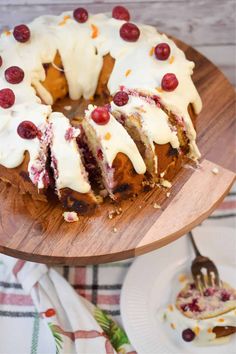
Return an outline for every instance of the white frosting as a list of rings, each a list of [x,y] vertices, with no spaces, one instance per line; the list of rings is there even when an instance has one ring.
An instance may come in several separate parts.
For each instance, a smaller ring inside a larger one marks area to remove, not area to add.
[[[195,332],[197,328],[198,333],[194,340],[197,343],[202,344],[216,340],[216,336],[214,332],[211,332],[212,329],[217,326],[232,326],[236,327],[236,309],[230,311],[221,315],[212,318],[201,320],[197,320],[189,318],[185,316],[177,309],[175,305],[171,305],[165,311],[166,319],[173,327],[177,332],[180,338],[182,338],[182,331],[189,328]],[[222,323],[222,319],[224,320]]]
[[[25,43],[18,43],[12,35],[2,34],[0,38],[0,52],[3,62],[0,72],[0,89],[8,87],[14,91],[16,98],[16,103],[9,109],[0,108],[0,164],[10,168],[18,166],[23,160],[25,151],[29,151],[31,157],[29,170],[39,152],[40,147],[37,139],[30,141],[24,141],[16,135],[16,129],[21,120],[30,119],[37,125],[45,121],[45,117],[50,113],[50,108],[40,105],[40,100],[32,86],[33,85],[45,103],[51,105],[53,101],[50,93],[40,83],[46,78],[43,63],[51,63],[59,50],[69,88],[69,94],[72,99],[78,99],[82,96],[86,98],[93,96],[103,62],[103,56],[109,53],[115,60],[115,65],[107,86],[112,94],[119,90],[121,85],[131,89],[147,90],[158,95],[165,106],[178,116],[183,117],[187,128],[187,134],[190,140],[191,157],[195,159],[199,157],[199,152],[195,143],[196,136],[187,109],[189,103],[193,103],[197,114],[201,108],[201,101],[191,78],[194,63],[186,60],[184,53],[167,37],[157,32],[155,28],[138,24],[141,33],[138,41],[133,43],[125,41],[120,37],[119,30],[124,21],[116,20],[105,14],[91,15],[86,23],[80,24],[74,20],[72,12],[67,12],[57,16],[43,16],[36,19],[28,25],[31,32],[31,39]],[[161,42],[167,42],[171,48],[171,55],[174,59],[173,63],[157,60],[154,55],[150,55],[150,49]],[[25,76],[21,83],[13,85],[6,82],[4,75],[4,70],[13,65],[18,66],[24,70]],[[155,89],[160,87],[163,75],[169,72],[175,73],[179,82],[177,89],[172,92],[159,92]],[[112,140],[106,143],[106,151],[109,162],[113,159],[117,148],[118,134],[113,136]],[[136,152],[131,160],[134,164],[136,171],[143,174],[144,168],[143,163]],[[167,135],[159,134],[157,141],[171,140],[175,144],[166,125],[161,124]],[[88,186],[78,187],[79,182],[74,178],[69,179],[70,186],[76,186],[77,190],[87,190]],[[75,176],[78,172],[72,163],[73,156],[69,156],[71,169],[70,173]],[[129,145],[129,154],[135,151],[130,139],[126,142],[126,153]],[[91,36],[97,27],[98,36]],[[150,115],[152,108],[147,108]],[[153,141],[158,137],[152,135]],[[150,129],[148,122],[145,128]],[[119,128],[122,132],[124,137],[124,129]],[[164,121],[164,117],[158,122]],[[64,165],[63,170],[67,170]]]
[[[59,194],[61,189],[67,187],[78,192],[82,193],[86,193],[90,191],[90,185],[88,182],[87,176],[83,166],[78,148],[76,141],[76,137],[79,133],[79,130],[72,128],[70,124],[68,119],[61,113],[55,112],[51,114],[49,121],[51,125],[52,139],[51,144],[51,148],[52,158],[55,158],[56,162],[56,168],[57,172],[55,177],[56,185]],[[66,135],[69,130],[73,129],[74,133],[71,139],[66,139]]]
[[[91,117],[91,113],[97,106],[89,105],[85,113],[85,118],[93,128],[100,143],[101,149],[108,164],[110,168],[116,156],[119,152],[123,153],[128,156],[134,167],[134,168],[138,174],[144,174],[146,171],[146,166],[140,154],[136,145],[123,126],[110,114],[110,118],[108,123],[104,125],[100,125],[95,123]]]
[[[123,114],[127,116],[137,113],[140,117],[143,131],[147,138],[152,149],[155,155],[155,147],[154,143],[159,144],[163,144],[170,143],[173,148],[179,148],[179,141],[177,136],[177,132],[172,130],[168,122],[168,115],[160,108],[153,102],[148,102],[144,99],[140,97],[130,95],[128,103],[126,105],[119,107],[114,104],[114,102],[111,103],[111,110],[118,111]],[[157,159],[155,159],[155,169],[157,172]]]

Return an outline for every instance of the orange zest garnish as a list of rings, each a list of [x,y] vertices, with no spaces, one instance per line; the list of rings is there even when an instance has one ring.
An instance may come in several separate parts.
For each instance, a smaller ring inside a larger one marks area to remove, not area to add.
[[[179,282],[185,282],[187,279],[186,275],[182,274],[181,275],[180,274],[178,278]]]
[[[131,71],[131,69],[128,69],[125,74],[126,78],[127,77],[130,75]]]
[[[176,329],[176,325],[173,323],[170,324],[170,325],[172,329]]]
[[[212,328],[209,328],[207,331],[208,333],[212,333],[213,332]]]
[[[172,64],[173,63],[175,58],[174,57],[173,55],[172,55],[169,60],[169,64]]]
[[[71,18],[70,15],[66,15],[63,17],[64,21],[65,21]]]
[[[65,15],[67,16],[64,16],[62,21],[61,22],[60,21],[58,25],[61,26],[65,25],[67,20],[71,18],[69,15]]]
[[[7,36],[11,35],[11,32],[8,30],[4,30],[3,33]]]
[[[97,37],[99,33],[98,27],[92,24],[91,25],[92,31],[91,38],[93,38],[93,39]]]
[[[107,132],[104,137],[105,140],[110,140],[111,136],[112,135],[108,132]]]
[[[163,89],[161,87],[157,87],[156,90],[161,93],[162,91],[163,93]]]
[[[222,318],[218,319],[218,322],[222,322],[226,321]]]
[[[173,306],[171,305],[168,306],[169,311],[173,311]]]
[[[196,326],[193,330],[196,336],[198,336],[199,332],[200,332],[200,328]]]
[[[152,56],[153,56],[154,52],[154,47],[152,47],[149,52],[149,55]]]

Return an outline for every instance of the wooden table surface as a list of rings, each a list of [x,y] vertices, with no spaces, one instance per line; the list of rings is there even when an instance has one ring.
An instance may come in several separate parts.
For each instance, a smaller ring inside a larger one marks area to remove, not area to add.
[[[40,15],[45,14],[58,14],[63,11],[73,9],[79,6],[84,6],[90,11],[95,13],[98,12],[110,11],[115,4],[122,4],[128,7],[131,13],[133,19],[156,26],[159,30],[170,34],[189,44],[201,52],[216,64],[225,74],[231,83],[236,87],[236,41],[235,0],[155,0],[151,1],[139,0],[102,0],[98,1],[88,0],[79,1],[73,0],[0,0],[0,31],[5,28],[14,26],[20,22],[27,22]]]

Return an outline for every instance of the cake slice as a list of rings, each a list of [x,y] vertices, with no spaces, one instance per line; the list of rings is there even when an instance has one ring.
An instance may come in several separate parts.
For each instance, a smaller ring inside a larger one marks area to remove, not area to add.
[[[88,110],[85,112],[85,116],[81,123],[90,149],[97,162],[99,168],[101,172],[102,181],[111,198],[115,200],[118,200],[129,197],[139,192],[143,187],[144,175],[146,171],[146,166],[134,142],[125,129],[108,111],[106,107],[97,107],[89,104]]]
[[[147,167],[147,172],[153,181],[157,181],[160,175],[163,174],[171,163],[175,162],[177,154],[179,156],[180,144],[176,127],[170,122],[168,114],[162,109],[159,103],[149,96],[142,96],[137,92],[133,90],[132,94],[124,91],[119,91],[114,97],[114,99],[111,103],[111,112],[125,127],[136,143]]]
[[[64,208],[65,208],[69,211],[75,211],[81,214],[88,214],[93,211],[97,204],[97,200],[91,188],[86,171],[83,165],[79,149],[76,140],[77,137],[80,133],[79,129],[76,129],[72,127],[69,121],[62,113],[55,112],[51,114],[49,121],[51,133],[51,141],[50,145],[51,157],[51,166],[53,171],[55,182],[56,192]]]

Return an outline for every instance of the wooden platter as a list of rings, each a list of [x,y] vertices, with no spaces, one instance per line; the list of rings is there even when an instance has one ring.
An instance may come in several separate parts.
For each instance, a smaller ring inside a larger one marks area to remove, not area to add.
[[[236,166],[235,161],[235,133],[236,129],[235,110],[235,92],[233,88],[216,66],[192,48],[176,40],[177,44],[185,51],[188,58],[195,61],[196,65],[194,80],[203,101],[203,109],[197,120],[198,144],[202,153],[201,167],[196,170],[189,168],[183,168],[173,182],[169,198],[166,189],[156,189],[147,193],[143,193],[133,200],[124,201],[120,203],[123,213],[110,220],[108,216],[108,212],[115,209],[114,205],[108,202],[101,206],[93,217],[81,217],[78,223],[68,224],[63,221],[61,206],[56,203],[47,204],[33,201],[29,196],[21,196],[12,188],[0,182],[0,252],[16,257],[37,262],[52,264],[84,265],[89,264],[102,263],[124,259],[147,252],[163,246],[173,241],[200,223],[214,210],[227,194],[235,179]],[[220,170],[217,175],[211,171],[216,167]],[[161,206],[160,210],[153,207],[155,203]]]

